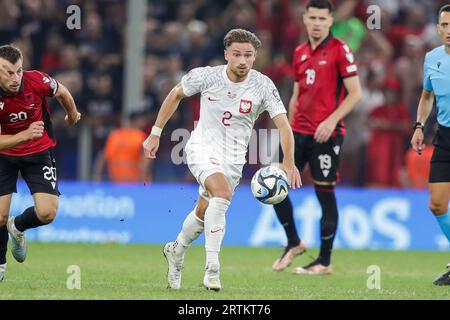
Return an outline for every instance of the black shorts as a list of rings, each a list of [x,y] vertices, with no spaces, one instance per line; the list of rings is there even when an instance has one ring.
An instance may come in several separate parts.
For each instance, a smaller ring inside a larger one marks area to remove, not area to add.
[[[431,160],[429,180],[430,183],[445,182],[450,182],[450,129],[439,125],[438,130],[434,138],[433,143],[435,147],[433,153]]]
[[[298,169],[302,171],[307,163],[309,164],[312,177],[316,182],[336,182],[339,165],[340,152],[343,141],[343,136],[330,137],[328,141],[324,143],[318,143],[314,140],[314,136],[294,132],[295,148],[295,163]],[[280,154],[282,157],[282,153],[280,149]]]
[[[25,156],[12,156],[0,154],[0,196],[10,194],[17,191],[17,187],[18,173],[20,172],[22,177],[29,187],[31,194],[38,193],[36,192],[52,194],[59,196],[58,184],[57,181],[55,161],[53,154],[52,148],[50,148],[41,152]]]

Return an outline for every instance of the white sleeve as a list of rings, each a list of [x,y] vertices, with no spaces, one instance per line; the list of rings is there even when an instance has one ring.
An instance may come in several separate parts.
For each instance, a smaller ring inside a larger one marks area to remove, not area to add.
[[[278,114],[287,113],[286,109],[281,99],[278,91],[271,79],[265,76],[265,82],[263,86],[263,109],[269,112],[270,117],[272,118],[278,115]]]
[[[184,94],[187,96],[191,96],[197,93],[201,92],[205,90],[207,85],[207,76],[211,71],[211,67],[201,67],[193,69],[188,73],[182,77],[181,82]]]

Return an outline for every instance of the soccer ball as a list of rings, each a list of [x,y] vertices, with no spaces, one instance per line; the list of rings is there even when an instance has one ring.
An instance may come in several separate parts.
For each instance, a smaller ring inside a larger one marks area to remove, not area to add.
[[[289,186],[289,182],[285,172],[281,169],[277,167],[273,166],[269,166],[260,169],[255,173],[251,181],[251,188],[252,192],[256,199],[263,203],[272,205],[277,204],[284,200],[288,194]]]

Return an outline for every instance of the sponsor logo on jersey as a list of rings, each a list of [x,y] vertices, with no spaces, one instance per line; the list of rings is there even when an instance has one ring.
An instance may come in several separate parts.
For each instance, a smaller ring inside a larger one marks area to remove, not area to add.
[[[210,157],[209,159],[212,164],[216,165],[220,165],[220,163],[218,159],[214,157]]]
[[[231,92],[228,92],[227,94],[228,98],[232,99],[236,98],[236,94]]]
[[[250,113],[252,106],[252,101],[248,100],[241,99],[239,111],[244,114]]]
[[[220,100],[214,97],[210,96],[208,98],[209,101],[214,101],[212,102],[216,101],[218,101]]]

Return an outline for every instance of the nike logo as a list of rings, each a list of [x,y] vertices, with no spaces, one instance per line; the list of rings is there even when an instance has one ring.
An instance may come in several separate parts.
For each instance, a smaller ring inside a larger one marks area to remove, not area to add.
[[[211,230],[211,233],[217,233],[219,231],[223,231],[223,229],[221,228],[216,230]]]
[[[208,100],[211,101],[219,101],[219,99],[211,98],[213,97],[208,97]]]

